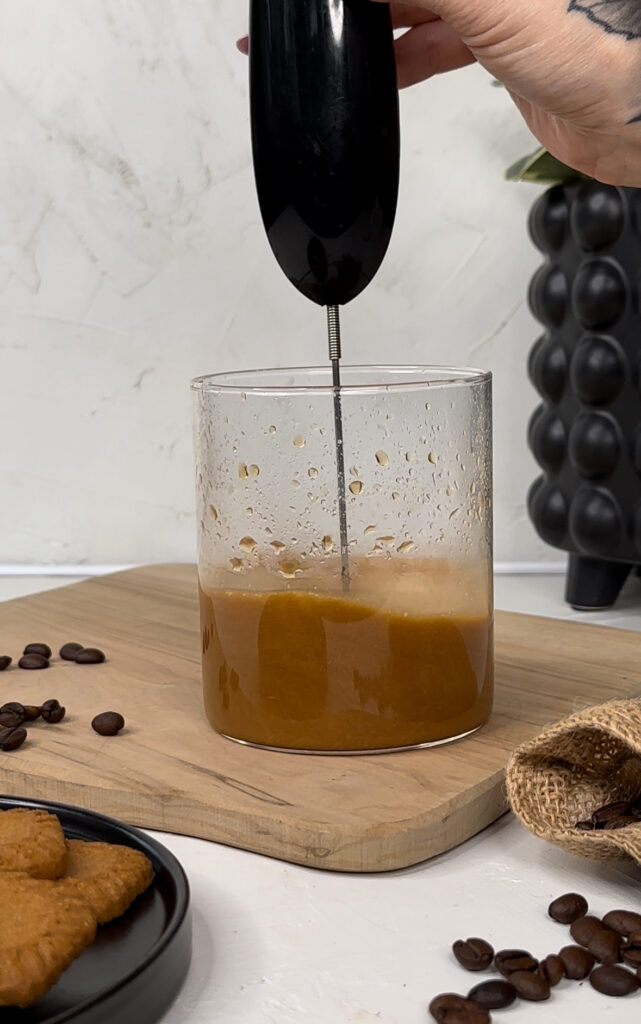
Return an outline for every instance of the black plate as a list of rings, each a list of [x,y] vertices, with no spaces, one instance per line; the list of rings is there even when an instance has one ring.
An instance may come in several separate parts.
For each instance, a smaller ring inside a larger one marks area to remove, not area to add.
[[[93,812],[53,802],[0,797],[0,809],[22,807],[42,809],[56,814],[67,837],[126,845],[141,851],[151,859],[154,870],[154,881],[122,917],[99,928],[95,942],[77,958],[47,995],[27,1008],[0,1008],[0,1024],[155,1024],[176,996],[186,976],[191,956],[191,925],[188,883],[181,865],[164,846],[135,829]]]

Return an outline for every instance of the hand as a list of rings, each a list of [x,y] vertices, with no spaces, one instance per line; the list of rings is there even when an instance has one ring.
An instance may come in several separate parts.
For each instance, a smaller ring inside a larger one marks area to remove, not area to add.
[[[409,85],[440,72],[458,68],[476,59],[494,76],[503,82],[534,134],[557,158],[585,173],[612,184],[641,186],[641,0],[414,0],[408,3],[391,3],[394,25],[409,30],[396,41],[400,85]]]

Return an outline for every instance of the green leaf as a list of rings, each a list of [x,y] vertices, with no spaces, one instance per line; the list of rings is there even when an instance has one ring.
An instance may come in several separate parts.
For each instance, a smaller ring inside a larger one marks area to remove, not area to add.
[[[545,148],[541,147],[537,151],[513,164],[506,172],[505,176],[508,181],[525,181],[548,186],[555,185],[565,185],[590,180],[589,177],[563,163],[550,154]]]

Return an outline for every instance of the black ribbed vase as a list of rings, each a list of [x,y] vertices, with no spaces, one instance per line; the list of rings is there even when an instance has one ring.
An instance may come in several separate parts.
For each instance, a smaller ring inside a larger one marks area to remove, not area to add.
[[[532,209],[529,226],[531,237],[547,259],[530,283],[529,306],[546,329],[530,353],[529,375],[543,400],[531,418],[528,443],[543,472],[531,488],[528,498],[529,514],[540,537],[549,544],[570,553],[565,599],[573,606],[588,609],[613,605],[631,569],[641,563],[641,190],[611,187],[591,181],[552,188],[543,194]]]

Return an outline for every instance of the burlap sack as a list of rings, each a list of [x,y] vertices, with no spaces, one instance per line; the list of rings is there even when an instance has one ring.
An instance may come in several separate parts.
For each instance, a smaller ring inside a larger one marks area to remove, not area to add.
[[[539,736],[517,748],[511,756],[507,769],[507,790],[512,809],[525,826],[535,834],[581,856],[603,860],[631,856],[641,864],[641,822],[615,830],[584,832],[574,828],[577,821],[587,819],[595,809],[606,803],[634,798],[641,794],[641,699],[613,701],[583,710],[545,729]]]

